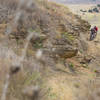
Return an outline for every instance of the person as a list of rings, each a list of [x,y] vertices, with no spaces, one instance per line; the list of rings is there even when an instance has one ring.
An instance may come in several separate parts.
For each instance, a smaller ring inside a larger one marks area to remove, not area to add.
[[[98,31],[98,27],[96,26],[94,27],[95,33],[95,38],[96,36]]]
[[[90,36],[90,40],[93,40],[96,36],[98,31],[98,27],[96,26],[95,26],[92,28],[91,28],[90,32],[91,30]]]

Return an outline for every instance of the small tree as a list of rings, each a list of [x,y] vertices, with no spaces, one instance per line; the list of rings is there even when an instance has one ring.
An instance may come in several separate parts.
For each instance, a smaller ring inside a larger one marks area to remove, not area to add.
[[[96,4],[98,5],[96,6],[100,8],[100,4]]]
[[[93,12],[90,8],[88,11],[88,12],[92,13]]]
[[[96,8],[93,8],[93,11],[98,13],[99,12],[98,8],[94,7]]]

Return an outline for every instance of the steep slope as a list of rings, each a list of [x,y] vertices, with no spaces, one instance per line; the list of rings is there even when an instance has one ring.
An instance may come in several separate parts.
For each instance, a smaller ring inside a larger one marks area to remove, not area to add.
[[[69,9],[62,5],[45,1],[37,0],[39,1],[15,0],[9,0],[9,2],[6,0],[0,2],[1,6],[0,33],[0,76],[3,76],[0,80],[0,92],[1,100],[6,100],[5,97],[9,100],[47,100],[58,100],[60,97],[60,100],[80,100],[87,97],[87,95],[92,88],[90,81],[95,80],[95,73],[90,71],[85,64],[85,69],[83,63],[85,63],[92,58],[88,58],[87,53],[88,47],[87,36],[90,27],[89,23],[81,19],[76,15],[72,14]],[[78,95],[80,91],[81,95]],[[88,86],[88,91],[86,90]],[[88,99],[89,100],[90,96]]]

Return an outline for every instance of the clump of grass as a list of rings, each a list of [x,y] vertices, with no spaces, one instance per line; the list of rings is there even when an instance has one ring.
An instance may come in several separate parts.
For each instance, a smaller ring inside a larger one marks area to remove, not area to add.
[[[97,73],[99,71],[95,69],[94,72]]]
[[[81,50],[78,51],[82,54],[84,52]]]
[[[61,35],[64,35],[62,36],[71,41],[73,41],[75,40],[75,36],[73,36],[73,35],[66,32],[65,32]]]
[[[53,92],[53,89],[52,88],[48,88],[47,95],[48,93],[48,99],[51,100],[56,100],[57,96],[57,94]]]
[[[74,68],[74,64],[70,63],[69,62],[69,67]]]
[[[43,46],[42,42],[43,40],[42,37],[38,38],[35,42],[34,40],[32,46],[37,49],[44,47]],[[40,35],[40,31],[39,30],[35,30],[31,28],[27,31],[31,32],[35,32],[39,35]]]
[[[34,47],[37,49],[42,48],[44,46],[42,44],[37,42],[37,43],[34,44]]]
[[[34,73],[28,75],[28,77],[25,81],[24,83],[25,85],[29,85],[32,84],[33,80],[34,81],[36,82],[39,78],[40,80],[41,75],[40,77],[40,73],[36,72],[32,72]]]

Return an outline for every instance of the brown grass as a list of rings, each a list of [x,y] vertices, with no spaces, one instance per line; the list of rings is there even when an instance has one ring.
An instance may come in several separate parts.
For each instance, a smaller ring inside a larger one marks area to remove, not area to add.
[[[44,47],[48,49],[48,45],[49,41],[53,46],[54,41],[58,39],[60,40],[65,39],[72,40],[74,35],[70,33],[71,29],[73,32],[73,26],[77,26],[81,27],[81,20],[70,12],[69,13],[69,9],[64,6],[56,4],[57,3],[52,3],[45,1],[37,1],[37,4],[34,4],[33,8],[31,9],[25,8],[25,4],[22,8],[19,9],[23,10],[22,16],[18,23],[18,27],[14,27],[14,30],[11,35],[15,36],[15,38],[8,40],[10,43],[8,41],[7,46],[12,48],[15,52],[16,54],[21,55],[21,52],[23,48],[24,40],[28,34],[28,32],[31,28],[31,32],[33,32],[35,31],[40,34],[44,34],[48,36],[47,37],[45,41],[41,41],[41,43]],[[48,62],[47,60],[49,59],[47,57],[45,61],[46,64],[45,65],[39,61],[33,59],[35,58],[34,55],[36,54],[35,50],[36,50],[35,46],[33,46],[36,42],[37,44],[37,40],[36,39],[35,41],[33,36],[33,41],[31,42],[30,47],[27,51],[27,56],[25,60],[24,62],[23,60],[24,66],[24,70],[11,77],[10,84],[9,88],[8,86],[7,100],[12,100],[16,99],[21,100],[28,100],[23,95],[22,91],[25,87],[33,85],[37,85],[38,84],[41,88],[42,86],[42,85],[46,84],[46,88],[50,86],[49,93],[45,95],[47,96],[46,100],[73,100],[75,97],[73,89],[74,88],[72,83],[74,79],[70,75],[68,76],[62,72],[58,74],[56,74],[56,71],[52,76],[51,74],[53,73],[50,68],[49,71],[51,71],[52,72],[47,72],[48,75],[45,74],[48,70],[48,66],[52,67],[52,65],[55,66],[56,64],[54,63],[52,64],[53,58],[50,58]],[[2,76],[2,78],[0,80],[0,95],[2,92],[1,88],[2,89],[4,84],[5,78],[4,78],[8,71],[9,71],[9,67],[10,67],[13,60],[9,59],[5,59],[0,61],[0,76]],[[19,2],[18,0],[0,0],[1,4],[5,7],[6,7],[10,8],[8,10],[10,11],[11,9],[15,11],[14,14],[16,14],[16,10]],[[1,32],[3,28],[5,28],[6,24],[8,25],[10,24],[13,25],[13,16],[11,21],[10,19],[7,23],[6,22],[3,27],[3,25],[1,25],[2,29],[0,29]],[[77,36],[77,33],[79,33],[79,31],[77,31],[73,33],[76,37],[74,37],[74,41],[75,40]],[[34,73],[34,69],[38,69],[38,71]],[[66,37],[61,34],[66,34],[64,33],[69,33],[65,35],[67,36]],[[16,41],[13,42],[13,39],[15,39],[18,43],[14,42]],[[83,30],[87,30],[86,26]],[[19,50],[17,52],[17,46]],[[41,49],[42,48],[43,50],[43,47],[39,48]],[[61,63],[61,67],[63,66]],[[45,81],[44,83],[44,79],[46,79]],[[49,77],[46,76],[50,75]],[[45,56],[48,57],[48,55]],[[40,76],[43,75],[43,77]],[[70,80],[71,78],[72,80],[72,81]],[[41,82],[42,80],[43,82],[43,83]],[[66,45],[68,44],[67,42]],[[51,47],[50,50],[52,49]],[[41,70],[42,68],[42,72]]]

